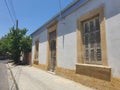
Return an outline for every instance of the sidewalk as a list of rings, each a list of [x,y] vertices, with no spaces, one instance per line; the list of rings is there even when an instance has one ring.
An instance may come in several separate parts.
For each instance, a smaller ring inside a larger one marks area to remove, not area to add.
[[[9,64],[9,66],[12,72],[14,77],[15,77],[15,80],[18,86],[19,90],[94,90],[92,89],[87,87],[73,81],[60,77],[56,75],[51,74],[45,71],[43,71],[39,69],[29,66],[14,66],[11,64]]]

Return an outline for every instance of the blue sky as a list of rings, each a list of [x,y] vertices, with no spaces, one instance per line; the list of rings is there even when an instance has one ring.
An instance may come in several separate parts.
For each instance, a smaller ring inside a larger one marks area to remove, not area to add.
[[[26,28],[28,29],[28,33],[27,34],[29,35],[42,25],[46,22],[52,17],[58,13],[60,9],[59,6],[59,0],[12,0],[14,7],[17,18],[19,21],[19,28]],[[8,12],[8,10],[5,4],[5,0],[0,0],[0,38],[9,32],[9,30],[13,25],[13,23]],[[62,9],[74,0],[61,0]],[[11,4],[10,5],[10,0],[6,0],[10,9],[10,10],[12,14],[13,15],[14,15],[12,11]]]

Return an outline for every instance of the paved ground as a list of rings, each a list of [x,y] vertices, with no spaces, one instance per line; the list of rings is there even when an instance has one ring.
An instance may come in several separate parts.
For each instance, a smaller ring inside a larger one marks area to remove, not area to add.
[[[7,70],[6,63],[7,62],[0,60],[0,90],[9,90],[8,77]]]
[[[92,89],[87,87],[73,81],[60,77],[56,75],[51,74],[49,73],[36,68],[28,66],[11,66],[11,64],[9,64],[10,67],[14,75],[14,76],[19,88],[19,90],[94,90]]]

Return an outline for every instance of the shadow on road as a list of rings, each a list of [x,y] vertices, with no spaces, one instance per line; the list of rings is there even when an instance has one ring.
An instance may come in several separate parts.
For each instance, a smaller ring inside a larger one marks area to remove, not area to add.
[[[8,76],[6,64],[7,64],[8,60],[0,60],[0,90],[9,90]]]

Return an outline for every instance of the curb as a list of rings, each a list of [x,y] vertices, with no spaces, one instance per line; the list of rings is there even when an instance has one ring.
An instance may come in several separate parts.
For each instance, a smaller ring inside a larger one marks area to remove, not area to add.
[[[17,90],[19,90],[19,88],[14,76],[12,71],[9,65],[9,63],[7,63],[8,67],[8,69],[9,69],[14,82],[16,89]]]

